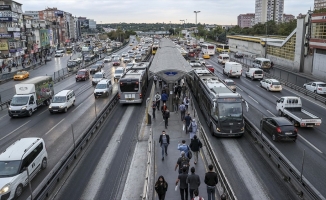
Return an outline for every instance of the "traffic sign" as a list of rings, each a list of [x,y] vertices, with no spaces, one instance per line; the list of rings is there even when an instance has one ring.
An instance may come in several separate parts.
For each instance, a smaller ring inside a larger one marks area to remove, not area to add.
[[[168,76],[173,76],[177,74],[177,72],[171,72],[173,71],[169,72],[165,72],[164,74]]]

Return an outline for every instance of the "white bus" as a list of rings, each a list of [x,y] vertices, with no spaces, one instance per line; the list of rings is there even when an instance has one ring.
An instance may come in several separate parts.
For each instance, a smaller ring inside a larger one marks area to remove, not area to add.
[[[207,54],[211,56],[213,56],[215,53],[215,46],[211,44],[202,44],[202,50],[203,54]]]

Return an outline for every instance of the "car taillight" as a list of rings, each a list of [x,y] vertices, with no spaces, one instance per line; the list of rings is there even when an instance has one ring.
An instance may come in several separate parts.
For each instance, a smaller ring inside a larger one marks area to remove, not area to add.
[[[294,131],[297,133],[298,131],[296,127]]]
[[[280,127],[277,127],[276,129],[277,133],[281,133],[282,132]]]
[[[142,98],[142,94],[140,92],[139,96],[141,100]]]
[[[318,88],[318,90],[322,90],[322,88]]]

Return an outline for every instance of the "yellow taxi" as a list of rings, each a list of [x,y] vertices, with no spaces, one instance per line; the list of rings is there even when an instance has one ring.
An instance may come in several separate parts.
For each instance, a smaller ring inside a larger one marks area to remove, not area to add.
[[[27,71],[20,71],[15,75],[14,75],[13,79],[16,80],[23,80],[27,78],[29,78],[29,72]]]
[[[133,44],[129,44],[129,46],[133,46]]]
[[[133,47],[132,50],[136,50],[136,47]]]
[[[211,58],[210,57],[210,55],[208,54],[203,54],[202,58],[207,59]]]

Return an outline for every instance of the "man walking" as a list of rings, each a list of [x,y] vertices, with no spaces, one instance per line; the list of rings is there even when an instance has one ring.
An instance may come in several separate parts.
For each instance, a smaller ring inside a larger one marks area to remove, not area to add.
[[[193,152],[194,160],[194,164],[197,164],[198,160],[198,154],[200,150],[201,147],[202,149],[202,144],[200,140],[198,139],[196,135],[194,135],[194,136],[191,140],[191,142],[189,146],[192,152]]]
[[[181,121],[184,121],[185,116],[186,108],[183,102],[182,102],[180,106],[179,105],[179,109],[181,114]]]
[[[195,119],[192,119],[192,121],[188,127],[186,127],[190,130],[188,130],[190,134],[190,139],[192,139],[195,134],[196,136],[197,129],[198,127]]]
[[[181,153],[184,152],[185,152],[186,156],[188,154],[189,148],[188,150],[188,145],[186,145],[186,141],[184,140],[182,140],[182,144],[179,143],[178,146],[178,151],[179,149]]]
[[[190,101],[190,99],[186,96],[183,101],[185,105],[187,110],[188,110],[189,105]]]
[[[153,101],[152,104],[152,114],[154,120],[155,118],[156,104],[156,101]]]
[[[179,168],[178,172],[179,172],[180,175],[182,173],[182,169],[185,168],[187,173],[188,173],[189,167],[190,166],[189,162],[190,162],[188,158],[185,156],[185,152],[183,150],[181,153],[181,157],[178,158],[177,163],[175,167],[175,172],[177,168]]]
[[[208,166],[209,170],[205,175],[205,181],[204,181],[207,186],[207,190],[208,200],[215,200],[215,189],[218,182],[218,178],[216,172],[213,171],[213,165],[211,164]]]
[[[178,175],[178,178],[176,182],[176,185],[178,185],[179,180],[180,182],[180,190],[181,200],[188,200],[188,185],[186,181],[187,181],[188,173],[187,175],[187,170],[186,168],[182,168],[182,173]]]
[[[166,103],[167,99],[168,101],[168,96],[165,92],[164,90],[161,96],[161,99],[163,103]]]
[[[186,132],[187,135],[188,131],[188,126],[189,128],[190,123],[192,120],[191,116],[190,118],[190,114],[189,112],[185,118],[184,116],[184,121]]]
[[[160,110],[160,106],[161,94],[160,96],[159,92],[157,92],[154,97],[156,102],[156,104],[158,111]]]
[[[165,122],[165,128],[167,129],[168,124],[168,120],[170,117],[170,113],[168,109],[166,109],[163,114],[163,118]]]
[[[187,185],[188,183],[189,185],[188,189],[189,187],[190,199],[194,198],[193,197],[194,191],[198,189],[201,183],[200,181],[200,177],[196,174],[195,173],[195,169],[193,166],[191,169],[191,173],[192,174],[188,175],[187,181]]]
[[[159,142],[162,149],[162,162],[164,159],[164,152],[167,157],[168,153],[167,155],[167,149],[170,142],[170,138],[169,135],[167,135],[165,131],[162,131],[162,135],[160,135]]]

